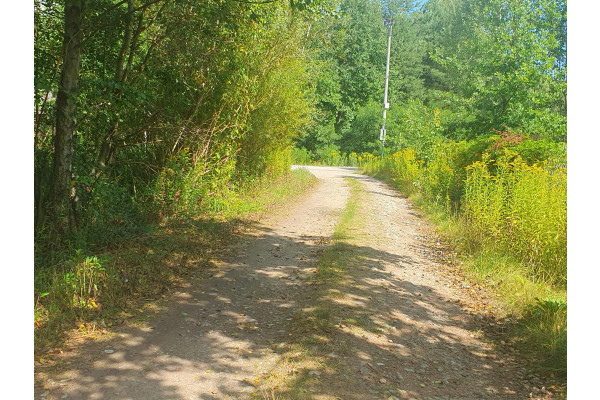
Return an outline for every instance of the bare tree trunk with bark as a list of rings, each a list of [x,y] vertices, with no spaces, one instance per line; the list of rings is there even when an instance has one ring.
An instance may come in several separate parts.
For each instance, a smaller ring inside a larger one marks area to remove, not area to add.
[[[86,0],[66,0],[65,7],[65,31],[63,41],[63,62],[56,104],[56,127],[54,139],[54,159],[50,192],[52,205],[52,217],[55,227],[63,234],[71,233],[76,229],[75,222],[73,204],[75,197],[72,179],[73,141],[76,128],[76,109],[82,36],[81,30],[85,4]]]

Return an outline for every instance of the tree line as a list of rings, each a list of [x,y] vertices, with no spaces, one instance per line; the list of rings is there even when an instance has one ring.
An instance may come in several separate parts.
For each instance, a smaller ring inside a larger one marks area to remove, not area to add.
[[[374,152],[379,149],[387,34],[383,19],[393,19],[387,144],[393,149],[409,146],[426,151],[432,140],[443,138],[458,140],[476,138],[507,126],[549,141],[566,142],[566,2],[558,0],[438,0],[416,1],[382,0],[206,0],[34,0],[35,75],[34,80],[35,211],[36,243],[42,248],[61,247],[73,237],[106,242],[138,230],[143,221],[165,213],[202,211],[244,182],[278,175],[288,168],[293,145],[317,158],[333,152]]]
[[[382,121],[384,77],[386,53],[386,30],[382,20],[389,19],[393,21],[390,69],[389,102],[387,129],[390,149],[409,147],[423,149],[438,139],[469,140],[509,128],[552,142],[566,142],[566,73],[566,2],[559,0],[441,0],[413,1],[345,0],[340,3],[341,19],[319,21],[321,37],[315,36],[312,44],[316,63],[316,93],[317,117],[301,137],[298,146],[305,149],[318,158],[333,151],[378,153],[382,147],[378,140]]]
[[[90,228],[123,230],[139,217],[140,210],[150,211],[183,197],[187,205],[197,205],[207,198],[214,197],[231,181],[263,175],[278,167],[277,158],[288,148],[309,115],[307,60],[304,47],[308,18],[314,14],[311,0],[293,2],[228,0],[203,1],[147,0],[64,0],[35,0],[35,209],[36,239],[69,238]],[[175,180],[180,187],[170,193]]]

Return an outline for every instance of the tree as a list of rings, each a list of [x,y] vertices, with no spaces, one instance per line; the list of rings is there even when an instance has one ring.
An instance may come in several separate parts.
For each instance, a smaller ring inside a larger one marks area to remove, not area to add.
[[[449,2],[432,0],[426,3],[426,13],[429,23],[429,36],[433,42],[428,83],[430,87],[436,86],[445,94],[443,98],[457,110],[462,110],[464,123],[460,124],[470,132],[470,136],[486,134],[492,129],[501,129],[505,124],[514,127],[529,125],[530,129],[536,129],[531,123],[542,113],[549,118],[547,110],[552,110],[550,114],[566,115],[566,83],[565,44],[566,8],[562,0],[499,0],[470,2],[459,0]],[[545,129],[538,124],[537,128]]]
[[[82,38],[82,23],[84,15],[85,0],[66,0],[64,10],[63,62],[56,104],[56,128],[54,138],[54,159],[50,193],[56,228],[63,234],[72,232],[75,227],[75,216],[72,202],[76,199],[72,182],[73,140],[76,128],[77,96],[78,91],[80,59]]]
[[[359,109],[370,101],[376,99],[380,100],[384,77],[381,73],[381,67],[385,68],[386,53],[385,42],[387,37],[378,1],[343,0],[340,5],[338,18],[325,18],[315,23],[311,31],[311,71],[314,77],[314,102],[317,109],[307,130],[300,140],[298,145],[313,151],[321,150],[327,152],[338,149],[342,138],[348,134]]]
[[[178,1],[168,0],[128,0],[66,1],[62,18],[64,25],[63,51],[60,55],[54,43],[62,28],[55,23],[62,5],[51,0],[40,0],[36,5],[36,154],[36,205],[48,215],[57,215],[51,222],[64,236],[73,233],[79,222],[80,233],[98,229],[120,235],[128,224],[134,225],[139,213],[167,205],[180,187],[170,193],[165,187],[185,186],[186,204],[193,208],[235,185],[233,181],[241,176],[260,176],[270,167],[269,160],[278,158],[304,123],[309,111],[305,51],[308,16],[319,14],[326,8],[323,1],[270,2],[248,2],[237,0]],[[49,104],[56,86],[58,90],[55,124],[49,121]],[[53,156],[52,172],[48,177],[43,173],[50,163],[45,154]],[[54,143],[44,139],[54,128]],[[50,204],[43,205],[44,192],[49,192]],[[59,83],[52,73],[60,69],[62,73]],[[37,220],[36,228],[47,228]]]

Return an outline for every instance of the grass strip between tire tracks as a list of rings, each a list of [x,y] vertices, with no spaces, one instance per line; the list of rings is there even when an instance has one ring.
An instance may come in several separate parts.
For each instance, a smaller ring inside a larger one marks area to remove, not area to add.
[[[352,242],[356,239],[354,232],[362,226],[363,222],[360,215],[361,206],[365,193],[362,183],[352,178],[344,178],[350,187],[350,196],[336,226],[328,246],[324,249],[318,262],[315,275],[311,280],[311,284],[316,285],[318,289],[307,303],[307,308],[298,310],[292,321],[292,331],[283,351],[281,360],[275,368],[267,374],[260,388],[260,397],[266,399],[310,399],[317,383],[312,377],[310,373],[337,374],[348,366],[338,365],[326,355],[333,353],[343,353],[349,351],[343,342],[335,340],[337,325],[341,321],[350,319],[343,316],[344,312],[330,299],[345,295],[345,288],[349,285],[348,278],[352,271],[361,261],[361,257]],[[361,325],[359,321],[350,324]]]

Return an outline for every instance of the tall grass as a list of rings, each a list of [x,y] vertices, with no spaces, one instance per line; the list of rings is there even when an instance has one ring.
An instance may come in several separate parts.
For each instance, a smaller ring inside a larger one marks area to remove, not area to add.
[[[566,168],[561,167],[549,168],[545,165],[528,165],[516,154],[508,150],[497,162],[495,174],[490,173],[490,161],[488,157],[467,167],[468,175],[465,186],[464,207],[465,222],[471,236],[487,247],[498,248],[519,256],[529,271],[528,276],[532,279],[550,282],[560,285],[566,286],[567,225]]]

